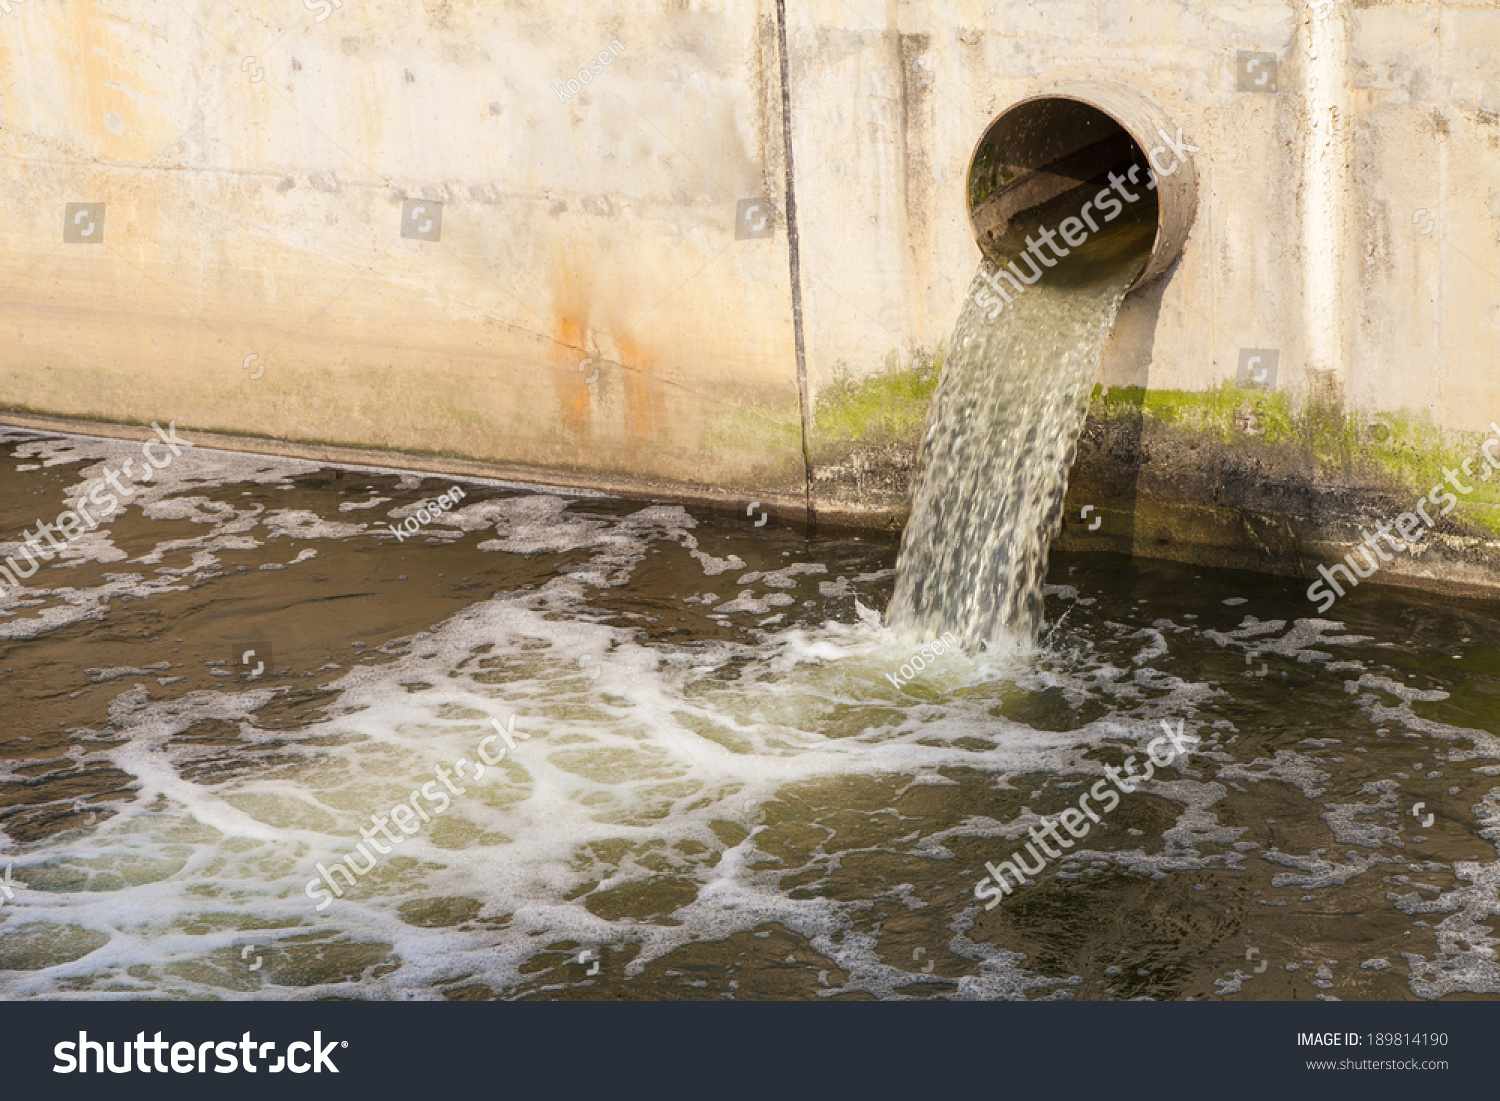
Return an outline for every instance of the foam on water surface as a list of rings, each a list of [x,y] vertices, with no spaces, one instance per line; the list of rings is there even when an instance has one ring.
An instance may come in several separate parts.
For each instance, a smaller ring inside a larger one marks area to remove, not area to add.
[[[1120,577],[1065,563],[1045,597],[1064,621],[1030,657],[945,652],[899,688],[888,678],[917,652],[873,613],[890,596],[893,545],[705,521],[679,505],[621,502],[464,481],[465,499],[401,543],[387,529],[454,482],[190,450],[101,537],[128,557],[40,572],[0,619],[10,718],[0,768],[2,853],[22,888],[0,908],[0,992],[9,997],[555,997],[630,987],[673,997],[1041,997],[1212,996],[1244,948],[1216,931],[1184,966],[1159,915],[1207,901],[1215,928],[1253,928],[1268,959],[1280,944],[1304,943],[1321,907],[1370,913],[1365,956],[1330,947],[1336,976],[1419,994],[1500,991],[1485,924],[1492,914],[1500,746],[1451,704],[1455,686],[1422,672],[1422,652],[1379,650],[1389,632],[1303,616],[1273,584],[1245,608],[1222,606],[1223,583]],[[1128,798],[1102,831],[992,913],[974,900],[973,883],[1018,835],[1180,717],[1205,740],[1191,764]],[[357,831],[462,757],[471,765],[450,803],[321,912],[305,885],[362,839]],[[115,442],[11,437],[7,532],[54,515]],[[514,715],[515,748],[476,779],[477,746]],[[275,659],[260,677],[233,666],[234,641],[259,634]],[[1418,843],[1409,805],[1423,795],[1446,817]],[[1287,712],[1265,694],[1283,673],[1305,697]],[[1123,950],[1135,958],[1128,981],[1094,964]],[[1246,674],[1250,649],[1275,663],[1271,681]],[[1466,623],[1463,631],[1493,647],[1493,625]],[[1373,955],[1409,962],[1385,971],[1358,966]],[[1074,952],[1080,928],[1097,948]],[[1260,897],[1244,910],[1246,876]]]

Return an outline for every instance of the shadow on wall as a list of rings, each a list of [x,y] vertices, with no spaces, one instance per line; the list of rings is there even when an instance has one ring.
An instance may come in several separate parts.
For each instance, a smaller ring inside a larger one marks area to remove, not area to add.
[[[1143,437],[1144,405],[1154,358],[1155,335],[1166,288],[1176,261],[1163,277],[1129,294],[1118,316],[1111,343],[1128,347],[1131,366],[1123,382],[1107,390],[1101,383],[1093,389],[1090,416],[1082,430],[1072,468],[1063,532],[1072,548],[1088,547],[1129,554],[1148,552],[1158,539],[1138,510],[1145,460]],[[1093,415],[1103,402],[1108,401],[1109,416]]]

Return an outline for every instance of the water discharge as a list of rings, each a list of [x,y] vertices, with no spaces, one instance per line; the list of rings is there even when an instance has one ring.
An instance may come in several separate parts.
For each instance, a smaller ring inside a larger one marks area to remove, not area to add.
[[[911,515],[903,537],[888,623],[903,638],[917,643],[951,630],[968,646],[1029,644],[1040,632],[1048,547],[1060,526],[1067,479],[1100,354],[1123,297],[1150,256],[1157,212],[1154,192],[1139,187],[1120,213],[1071,250],[1054,238],[1056,251],[1027,247],[1078,214],[1100,188],[1096,179],[1017,215],[981,263],[959,319],[931,410],[914,483]],[[1007,305],[989,289],[997,285],[1011,300]]]

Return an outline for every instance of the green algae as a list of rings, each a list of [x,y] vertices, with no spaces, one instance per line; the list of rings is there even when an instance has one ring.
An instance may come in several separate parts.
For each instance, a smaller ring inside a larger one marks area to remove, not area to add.
[[[858,378],[844,368],[836,372],[830,384],[819,393],[814,408],[812,435],[816,443],[847,443],[876,444],[902,442],[919,442],[946,355],[946,347],[941,347],[933,353],[918,352],[905,369],[896,367],[896,352],[888,357],[886,370]]]
[[[1151,390],[1137,386],[1108,389],[1096,384],[1090,402],[1090,416],[1100,420],[1139,419],[1147,414],[1161,423],[1184,429],[1210,433],[1226,444],[1248,435],[1244,428],[1247,415],[1256,426],[1256,436],[1271,444],[1300,437],[1288,397],[1282,392],[1243,388],[1227,382],[1207,391]]]
[[[796,405],[790,404],[779,409],[762,406],[713,414],[707,419],[701,436],[700,450],[718,453],[728,451],[764,455],[801,454],[801,421]]]
[[[1261,444],[1291,448],[1315,465],[1308,474],[1349,484],[1369,475],[1412,494],[1414,502],[1445,481],[1460,503],[1455,514],[1500,534],[1500,476],[1482,477],[1488,470],[1480,448],[1492,433],[1442,430],[1426,410],[1357,415],[1312,404],[1297,412],[1285,392],[1248,389],[1227,381],[1207,391],[1149,390],[1140,386],[1109,388],[1097,384],[1090,399],[1090,418],[1101,421],[1142,421],[1145,417],[1182,431],[1208,434],[1227,446],[1246,446],[1252,439]],[[1471,487],[1468,493],[1457,491],[1460,484]],[[1466,461],[1473,476],[1463,472]]]

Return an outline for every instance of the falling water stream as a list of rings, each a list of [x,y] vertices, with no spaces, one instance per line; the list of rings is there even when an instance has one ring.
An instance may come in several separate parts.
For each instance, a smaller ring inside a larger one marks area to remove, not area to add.
[[[888,622],[900,636],[917,644],[951,630],[967,645],[1031,643],[1043,622],[1042,594],[1049,546],[1059,527],[1068,474],[1101,351],[1125,292],[1150,257],[1157,209],[1154,193],[1139,187],[1119,214],[1070,250],[1058,239],[1054,253],[1043,244],[1026,257],[1027,245],[1078,212],[1098,190],[1097,181],[1068,191],[1019,215],[981,263],[955,330],[951,350],[933,402],[915,479],[911,515],[904,533]],[[996,284],[1013,300],[1007,305],[988,288]],[[1003,268],[1017,279],[996,280]]]

